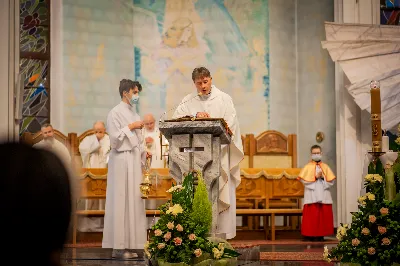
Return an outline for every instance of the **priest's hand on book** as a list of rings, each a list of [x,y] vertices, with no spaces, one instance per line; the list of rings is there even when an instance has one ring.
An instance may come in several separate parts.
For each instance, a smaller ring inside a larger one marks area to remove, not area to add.
[[[151,158],[152,156],[153,155],[149,152],[147,152],[146,157],[147,158]]]
[[[210,118],[210,115],[206,112],[197,112],[196,117],[197,118]]]

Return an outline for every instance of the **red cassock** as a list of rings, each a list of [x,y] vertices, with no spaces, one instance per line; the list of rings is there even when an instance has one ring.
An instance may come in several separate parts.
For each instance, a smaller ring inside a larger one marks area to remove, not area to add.
[[[302,220],[301,235],[311,237],[316,237],[329,236],[334,234],[333,215],[332,204],[312,203],[314,204],[305,204],[303,208],[303,216]]]

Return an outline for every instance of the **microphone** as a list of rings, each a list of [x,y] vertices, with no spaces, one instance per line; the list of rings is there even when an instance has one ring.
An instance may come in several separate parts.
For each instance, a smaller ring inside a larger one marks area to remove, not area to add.
[[[173,110],[175,110],[181,105],[190,101],[199,96],[204,95],[200,92],[198,92],[195,96],[191,97],[187,100],[183,102],[182,102],[170,109],[164,112],[160,117],[159,122],[163,122],[164,120],[165,115],[169,112]]]

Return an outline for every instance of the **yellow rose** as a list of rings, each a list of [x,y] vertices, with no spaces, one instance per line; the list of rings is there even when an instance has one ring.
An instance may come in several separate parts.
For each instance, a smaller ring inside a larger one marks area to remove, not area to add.
[[[375,200],[375,195],[371,193],[368,192],[366,195],[368,199],[372,201]]]
[[[183,209],[179,204],[175,204],[166,211],[166,214],[170,214],[170,213],[175,216],[176,216],[180,213],[183,213]]]
[[[373,179],[373,175],[371,174],[367,174],[364,179],[367,181],[371,181]]]
[[[381,176],[377,174],[374,175],[374,180],[380,182],[381,184],[383,180],[382,176]]]

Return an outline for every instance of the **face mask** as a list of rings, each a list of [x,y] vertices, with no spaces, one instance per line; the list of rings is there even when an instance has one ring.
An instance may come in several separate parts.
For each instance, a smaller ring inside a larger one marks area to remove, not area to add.
[[[138,103],[139,97],[139,95],[132,95],[131,99],[127,99],[129,100],[129,103],[131,106]]]
[[[322,155],[320,154],[312,154],[312,160],[317,162],[320,161],[321,161]]]

